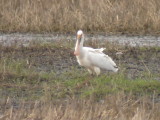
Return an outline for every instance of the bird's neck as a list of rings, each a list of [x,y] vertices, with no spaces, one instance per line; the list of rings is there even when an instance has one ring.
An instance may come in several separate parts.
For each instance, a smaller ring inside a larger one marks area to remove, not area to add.
[[[84,41],[84,37],[83,35],[80,43],[80,49],[84,48],[83,47]]]
[[[84,39],[83,37],[80,43],[78,40],[77,40],[75,48],[75,52],[73,53],[77,56],[80,56],[81,54],[81,52],[83,48]]]

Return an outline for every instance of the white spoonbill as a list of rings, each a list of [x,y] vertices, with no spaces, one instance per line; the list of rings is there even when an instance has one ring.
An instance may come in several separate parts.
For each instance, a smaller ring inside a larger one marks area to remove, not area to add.
[[[76,55],[77,60],[79,64],[79,65],[83,66],[87,68],[90,74],[92,74],[96,73],[97,77],[99,75],[101,70],[106,70],[116,72],[118,71],[118,68],[113,60],[107,55],[103,53],[104,48],[99,49],[95,49],[88,47],[83,47],[84,39],[84,35],[82,30],[79,30],[77,33],[77,39],[75,47],[74,55]]]

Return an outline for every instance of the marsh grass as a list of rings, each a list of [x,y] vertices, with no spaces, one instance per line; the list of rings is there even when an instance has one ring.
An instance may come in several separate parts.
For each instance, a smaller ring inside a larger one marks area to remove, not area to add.
[[[98,32],[121,33],[130,33],[137,34],[152,33],[159,34],[160,26],[159,22],[160,20],[160,7],[159,9],[160,4],[159,0],[149,0],[151,1],[143,0],[119,0],[121,1],[113,0],[83,0],[79,1],[75,0],[67,0],[63,1],[55,0],[37,0],[33,1],[27,0],[1,0],[0,7],[0,31],[3,32],[62,32],[74,32],[78,30],[78,29],[82,29],[89,32]]]
[[[98,120],[96,119],[104,120],[108,119],[109,120],[145,120],[159,120],[159,110],[160,104],[158,103],[154,103],[151,98],[146,97],[136,98],[130,94],[126,95],[122,92],[119,93],[114,95],[108,95],[102,100],[98,102],[95,102],[92,98],[92,97],[88,99],[81,99],[71,98],[64,101],[51,101],[50,99],[39,101],[31,102],[25,103],[27,102],[21,102],[21,104],[17,104],[17,106],[13,106],[10,99],[6,99],[2,105],[1,111],[2,115],[0,117],[1,119],[14,120],[19,120],[23,119],[28,120],[34,119],[43,120],[49,120],[51,119],[64,120],[68,119],[73,120]]]
[[[117,73],[102,73],[99,77],[95,76],[90,76],[86,70],[78,67],[76,63],[69,65],[67,70],[60,73],[53,67],[49,70],[44,68],[56,65],[54,62],[58,60],[65,59],[63,60],[69,59],[70,61],[66,63],[74,62],[75,58],[72,53],[73,51],[71,47],[73,43],[64,44],[66,42],[52,43],[31,42],[27,47],[19,46],[21,47],[13,46],[7,47],[1,46],[0,49],[1,53],[0,60],[0,92],[1,100],[0,102],[1,106],[0,113],[1,111],[0,119],[17,120],[26,119],[24,120],[37,119],[41,120],[45,119],[47,120],[51,119],[64,120],[68,119],[73,120],[92,120],[99,119],[103,120],[107,119],[112,120],[131,120],[139,120],[143,119],[154,120],[158,120],[160,116],[158,114],[160,106],[159,102],[160,82],[154,78],[156,77],[160,77],[158,74],[146,71],[141,72],[141,76],[136,77],[133,79],[128,78],[126,67],[121,59],[121,55],[118,59],[114,52],[121,51],[126,54],[128,50],[133,54],[137,55],[138,52],[140,56],[136,57],[136,59],[147,59],[143,52],[152,51],[158,56],[159,48],[133,48],[120,46],[109,43],[102,45],[107,48],[107,52],[119,62],[120,71]],[[86,43],[86,44],[93,47],[98,47],[95,41]],[[61,65],[63,68],[63,64],[67,61],[62,61]],[[55,56],[58,59],[54,59]],[[49,61],[54,61],[53,63]],[[41,66],[43,66],[41,70]]]
[[[121,60],[118,60],[119,62],[120,71],[116,74],[112,73],[102,73],[102,75],[98,77],[91,77],[85,69],[81,69],[75,66],[68,66],[68,70],[57,74],[58,71],[51,68],[49,72],[42,67],[42,69],[38,71],[38,67],[41,67],[40,65],[43,64],[46,58],[50,59],[49,56],[54,56],[58,58],[54,60],[56,61],[62,59],[73,59],[73,54],[71,54],[72,50],[70,50],[70,44],[66,44],[62,42],[60,43],[54,43],[50,44],[46,43],[37,43],[33,42],[27,47],[1,47],[1,52],[2,50],[1,57],[0,66],[1,83],[2,91],[8,88],[11,94],[15,89],[15,94],[17,94],[16,92],[26,89],[24,93],[27,94],[26,96],[27,100],[29,96],[33,96],[28,99],[34,97],[37,91],[37,99],[44,95],[47,90],[52,98],[64,98],[67,96],[72,96],[74,95],[85,98],[92,96],[99,99],[102,98],[108,94],[115,93],[122,91],[126,93],[131,92],[136,95],[147,95],[145,94],[152,95],[155,91],[158,95],[160,91],[160,85],[159,81],[155,80],[155,76],[159,77],[159,74],[154,73],[150,71],[148,67],[144,65],[146,70],[142,72],[139,76],[132,79],[128,78],[126,69]],[[124,51],[124,49],[128,51],[135,52],[132,54],[136,54],[140,51],[154,50],[154,48],[140,48],[138,51],[138,48],[128,48],[120,46],[113,47],[114,45],[107,43],[107,49],[111,55],[118,59],[112,52],[120,51]],[[138,59],[145,59],[146,55],[138,53],[141,57]],[[94,42],[88,42],[89,45],[97,47]],[[47,60],[45,65],[51,66],[50,61],[51,60]],[[40,58],[41,60],[38,66],[36,64]],[[34,60],[38,55],[39,59]],[[66,55],[69,50],[70,53]],[[53,68],[55,64],[52,63]],[[159,50],[155,48],[156,51]],[[72,60],[68,62],[72,62]]]

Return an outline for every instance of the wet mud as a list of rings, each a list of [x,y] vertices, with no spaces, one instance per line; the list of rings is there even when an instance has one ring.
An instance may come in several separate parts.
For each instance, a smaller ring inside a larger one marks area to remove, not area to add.
[[[6,57],[16,61],[21,59],[27,62],[27,67],[30,67],[34,69],[39,72],[43,71],[48,72],[54,72],[58,75],[65,72],[72,70],[73,66],[75,69],[75,67],[80,70],[84,70],[85,73],[85,68],[79,66],[76,60],[76,58],[73,54],[73,49],[69,48],[61,47],[57,48],[51,47],[21,47],[17,48],[11,47],[1,47],[0,50],[1,59]],[[160,80],[160,75],[159,77],[160,69],[160,49],[152,48],[147,48],[143,49],[135,47],[131,47],[133,48],[126,48],[126,50],[120,55],[116,55],[116,51],[113,50],[111,51],[106,50],[105,53],[107,53],[115,61],[119,68],[119,72],[123,72],[128,78],[132,79],[145,77],[144,74],[146,72],[147,76],[154,75],[158,75],[158,78],[157,76],[153,79]],[[104,72],[103,72],[102,74],[108,74]]]

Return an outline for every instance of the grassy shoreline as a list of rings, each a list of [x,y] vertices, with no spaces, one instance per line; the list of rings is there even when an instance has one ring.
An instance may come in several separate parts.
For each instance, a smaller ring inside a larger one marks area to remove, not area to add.
[[[75,33],[78,29],[82,29],[89,32],[100,32],[128,34],[160,34],[160,22],[159,24],[160,19],[159,15],[160,7],[159,9],[160,4],[160,0],[153,0],[149,1],[143,0],[123,0],[119,1],[115,0],[101,0],[97,1],[85,0],[78,1],[74,0],[67,0],[63,1],[55,0],[38,0],[34,1],[26,0],[1,0],[0,9],[0,32],[34,32],[38,33],[59,32],[64,33],[68,32]]]

